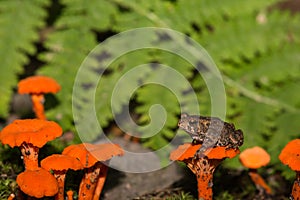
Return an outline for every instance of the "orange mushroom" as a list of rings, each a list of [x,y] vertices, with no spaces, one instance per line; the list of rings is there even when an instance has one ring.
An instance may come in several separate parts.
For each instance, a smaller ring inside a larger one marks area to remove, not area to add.
[[[84,144],[72,145],[65,148],[62,154],[71,156],[76,158],[84,165],[85,169],[85,173],[83,178],[80,184],[79,191],[79,200],[92,200],[99,199],[106,177],[107,171],[107,165],[109,161],[112,157],[117,155],[120,156],[124,153],[122,149],[119,145],[115,144],[108,143],[104,144],[99,144],[93,145],[95,144],[82,143]]]
[[[261,195],[265,193],[269,195],[273,194],[271,189],[266,183],[262,177],[257,173],[257,169],[263,166],[266,166],[270,161],[270,156],[263,148],[256,146],[255,147],[246,149],[240,154],[239,159],[242,165],[248,168],[249,168],[249,173],[248,173],[251,179],[254,183],[258,191],[259,191]]]
[[[59,137],[62,133],[62,128],[56,123],[52,121],[48,121],[37,119],[25,119],[23,120],[16,120],[1,130],[0,135],[0,141],[4,144],[6,144],[13,148],[16,146],[20,147],[21,153],[22,153],[22,157],[26,170],[33,170],[38,168],[38,156],[39,148],[45,145],[48,141],[52,140],[57,137]]]
[[[99,200],[100,198],[101,192],[103,188],[105,182],[108,169],[107,165],[103,165],[105,166],[101,166],[101,168],[99,178],[97,182],[97,184],[94,194],[93,200]],[[108,164],[108,163],[109,162],[105,163]]]
[[[10,194],[7,200],[11,200],[15,199],[15,194]]]
[[[67,193],[67,200],[73,200],[73,193],[75,193],[71,190],[68,190]]]
[[[44,112],[44,107],[43,102],[44,104],[44,94],[49,93],[57,93],[60,89],[60,85],[53,79],[49,77],[43,76],[31,76],[20,81],[18,85],[18,93],[23,94],[30,94],[31,96],[32,101],[33,105],[33,109],[38,119],[46,119]]]
[[[194,156],[197,151],[201,146],[201,144],[197,144],[185,143],[177,148],[177,149],[171,152],[170,156],[170,160],[174,160],[181,161],[185,162],[192,172],[196,175],[197,179],[198,187],[198,198],[205,200],[211,200],[213,196],[212,188],[213,184],[213,174],[217,166],[226,158],[232,158],[236,156],[240,152],[238,148],[234,148],[228,149],[225,147],[215,147],[204,152],[204,157],[199,158]]]
[[[83,169],[83,166],[80,161],[70,156],[57,154],[53,154],[53,155],[47,157],[41,161],[41,167],[47,170],[48,171],[52,171],[54,176],[58,182],[58,186],[59,190],[55,197],[56,200],[64,200],[64,185],[66,173],[68,169],[77,170]]]
[[[296,178],[293,185],[292,192],[291,197],[292,195],[292,199],[299,200],[300,198],[300,139],[295,139],[291,141],[284,147],[279,156],[279,158],[283,164],[287,165],[293,170],[296,172]]]
[[[40,168],[39,168],[35,170],[27,170],[23,172],[18,175],[16,181],[21,190],[26,194],[32,197],[39,198],[41,198],[47,196],[54,196],[58,191],[58,185],[56,180],[47,170]]]

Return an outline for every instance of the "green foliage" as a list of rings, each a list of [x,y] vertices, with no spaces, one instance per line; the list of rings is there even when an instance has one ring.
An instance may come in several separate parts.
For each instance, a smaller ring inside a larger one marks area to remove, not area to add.
[[[18,172],[20,171],[15,169],[17,169],[16,165],[13,164],[0,162],[0,170],[1,174],[0,185],[0,198],[3,199],[7,199],[7,198],[11,193],[15,193],[15,192],[17,189],[17,184],[15,180],[16,176],[16,171]]]
[[[227,199],[228,200],[232,200],[237,199],[235,197],[228,193],[228,191],[225,191],[221,194],[219,195],[214,199],[218,200]]]
[[[22,66],[28,64],[30,55],[34,55],[36,52],[36,47],[34,43],[39,41],[39,31],[45,24],[46,11],[44,7],[48,5],[49,1],[45,1],[35,0],[31,1],[5,0],[0,1],[0,34],[1,38],[0,43],[0,58],[1,62],[0,73],[0,91],[1,95],[0,106],[0,117],[8,117],[10,99],[11,99],[13,92],[13,88],[16,87],[18,80],[18,75],[23,71]]]
[[[36,1],[27,2],[11,1],[1,1],[0,6],[0,54],[3,65],[0,69],[0,81],[1,85],[0,116],[7,117],[9,109],[9,102],[12,95],[12,88],[16,87],[18,76],[22,71],[22,66],[28,64],[30,55],[34,55],[44,62],[37,72],[55,78],[62,86],[62,90],[56,95],[59,105],[47,111],[47,118],[59,121],[65,130],[74,130],[72,111],[72,92],[76,75],[81,64],[90,51],[100,42],[113,35],[129,29],[148,26],[170,28],[189,35],[206,49],[221,71],[227,95],[227,121],[233,122],[236,126],[244,131],[245,137],[243,148],[260,145],[272,154],[272,164],[280,163],[277,158],[283,146],[290,140],[300,136],[300,95],[298,94],[300,82],[299,35],[300,35],[299,14],[294,15],[281,11],[275,6],[278,1],[263,1],[257,0],[247,1],[229,0],[225,1],[217,0],[180,0],[174,1],[160,0],[146,1],[104,0],[100,1],[94,0],[87,3],[81,0],[63,0],[58,2]],[[163,147],[173,138],[181,106],[189,105],[192,95],[186,91],[189,87],[174,80],[169,80],[167,73],[165,79],[169,84],[179,87],[181,103],[171,91],[162,86],[147,84],[137,89],[133,95],[126,93],[127,89],[139,83],[141,76],[144,83],[155,78],[158,74],[163,76],[159,68],[154,67],[152,73],[146,73],[131,77],[130,83],[124,85],[124,89],[119,93],[120,98],[116,100],[116,115],[123,115],[123,106],[129,103],[126,99],[130,99],[132,115],[138,124],[147,125],[153,120],[163,120],[161,113],[154,109],[150,112],[152,105],[159,104],[164,107],[167,119],[162,130],[156,136],[147,137],[148,130],[141,128],[138,133],[143,137],[142,141],[146,146],[156,149]],[[199,106],[202,114],[211,115],[211,101],[209,92],[204,81],[189,63],[175,55],[160,51],[143,50],[124,55],[112,63],[97,86],[95,99],[97,103],[96,112],[101,126],[107,127],[113,123],[114,116],[111,110],[111,97],[114,86],[123,75],[138,65],[146,63],[159,63],[170,66],[186,77],[192,85],[200,102]],[[39,42],[38,34],[43,30],[45,40],[41,42],[46,51],[37,52],[34,43]],[[47,6],[58,7],[58,11],[53,13],[47,10]],[[53,25],[46,21],[46,10],[53,21]],[[84,102],[85,93],[81,93],[83,102],[79,102],[78,106],[85,107]],[[227,164],[236,167],[238,162],[235,161]],[[94,136],[88,136],[89,140],[95,140]],[[126,118],[122,124],[127,124]],[[87,77],[87,81],[92,77]]]
[[[191,194],[183,192],[180,192],[180,193],[168,198],[165,199],[167,200],[193,200],[195,199]]]

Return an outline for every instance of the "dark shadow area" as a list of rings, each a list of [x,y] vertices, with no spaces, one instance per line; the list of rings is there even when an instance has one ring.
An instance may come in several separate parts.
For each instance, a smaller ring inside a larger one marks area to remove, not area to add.
[[[278,3],[273,7],[275,7],[279,8],[281,10],[285,11],[289,11],[293,14],[298,13],[296,12],[300,12],[300,0],[285,0],[287,1],[282,1]]]
[[[192,195],[196,198],[198,195],[197,187],[197,183],[196,176],[186,167],[182,166],[181,168],[180,166],[180,173],[184,174],[183,175],[182,179],[179,179],[181,180],[175,182],[171,187],[174,188],[181,188],[181,191],[183,191]]]
[[[108,170],[107,177],[106,179],[110,181],[106,181],[104,185],[103,190],[101,194],[101,198],[103,198],[103,196],[106,192],[111,190],[122,183],[122,179],[124,179],[126,177],[124,173],[120,171],[116,170],[112,168],[109,168]]]
[[[8,162],[9,163],[12,165],[21,166],[20,169],[23,169],[23,161],[21,158],[21,153],[18,147],[12,148],[11,148],[7,146],[5,147],[1,147],[0,151],[1,155],[1,161],[4,163]]]
[[[40,147],[39,154],[39,161],[40,161],[49,156],[49,155],[56,154],[61,154],[62,149],[58,148],[58,146],[55,146],[49,143],[45,144],[41,149]],[[56,140],[57,143],[60,141]]]
[[[65,193],[69,190],[71,190],[75,192],[75,191],[79,191],[79,189],[80,183],[84,174],[83,170],[73,171],[75,170],[68,170],[67,175],[66,173],[65,186]]]
[[[57,106],[58,106],[60,102],[59,101],[55,95],[56,94],[48,93],[50,94],[45,94],[45,100],[44,105],[45,111],[48,110],[53,109]]]

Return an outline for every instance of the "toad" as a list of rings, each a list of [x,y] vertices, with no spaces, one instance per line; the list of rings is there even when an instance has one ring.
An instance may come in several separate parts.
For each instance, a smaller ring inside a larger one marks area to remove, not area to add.
[[[178,123],[179,128],[183,129],[186,132],[192,137],[194,143],[198,143],[202,144],[201,148],[196,152],[195,157],[203,157],[205,151],[211,148],[219,146],[224,146],[229,149],[232,148],[236,149],[243,144],[243,133],[240,129],[236,130],[234,125],[231,123],[227,123],[216,117],[208,117],[204,116],[190,115],[185,113],[181,114],[181,118]]]

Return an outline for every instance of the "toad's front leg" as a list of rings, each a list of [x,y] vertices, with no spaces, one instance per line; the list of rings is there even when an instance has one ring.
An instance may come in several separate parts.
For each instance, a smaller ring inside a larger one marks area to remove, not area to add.
[[[206,155],[205,154],[205,150],[204,152],[201,148],[201,146],[196,152],[194,156],[195,159],[199,159],[205,157]]]

